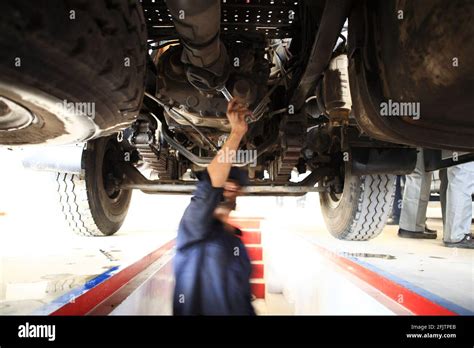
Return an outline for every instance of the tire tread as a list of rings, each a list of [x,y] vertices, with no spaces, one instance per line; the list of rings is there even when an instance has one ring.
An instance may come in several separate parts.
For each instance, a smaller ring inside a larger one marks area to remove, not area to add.
[[[57,183],[57,192],[59,196],[59,200],[65,220],[72,231],[79,235],[86,236],[104,236],[96,224],[92,215],[88,199],[85,180],[80,178],[78,174],[57,173],[56,181]]]

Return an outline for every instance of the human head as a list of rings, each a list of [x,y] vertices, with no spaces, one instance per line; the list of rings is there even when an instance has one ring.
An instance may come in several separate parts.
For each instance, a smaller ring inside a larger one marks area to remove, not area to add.
[[[235,210],[236,206],[236,198],[242,194],[242,187],[247,186],[248,184],[248,178],[246,173],[238,168],[232,167],[230,171],[228,179],[224,185],[223,190],[223,200],[216,208],[214,212],[215,217],[222,221],[226,221],[228,217],[232,210]]]

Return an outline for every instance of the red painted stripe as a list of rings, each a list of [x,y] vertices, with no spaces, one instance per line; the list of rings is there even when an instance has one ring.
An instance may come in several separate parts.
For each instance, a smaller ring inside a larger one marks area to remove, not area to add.
[[[254,231],[242,230],[242,234],[241,239],[244,244],[261,244],[261,232],[259,231]]]
[[[76,298],[74,302],[68,303],[49,315],[85,315],[127,283],[138,274],[174,247],[175,243],[175,239],[174,239],[144,257],[138,261],[120,271],[106,280]]]
[[[251,261],[262,261],[263,257],[262,247],[260,246],[246,246],[247,252]]]
[[[114,293],[104,301],[102,302],[91,311],[86,314],[89,316],[103,316],[108,315],[119,306],[132,294],[143,284],[143,279],[139,279],[140,275],[137,275],[138,279],[133,279],[128,283]],[[154,272],[151,280],[155,285],[159,287],[163,286],[163,283],[169,281],[169,277],[173,275],[173,259],[169,259],[165,264],[162,264],[161,268]],[[126,288],[131,284],[132,288]],[[146,280],[150,282],[150,279]]]
[[[456,315],[458,314],[443,307],[389,279],[386,278],[381,275],[362,266],[355,262],[344,257],[342,257],[322,247],[315,245],[315,247],[319,249],[320,253],[339,266],[348,271],[380,291],[391,299],[407,309],[415,315]]]
[[[265,298],[265,284],[263,283],[251,283],[251,290],[252,294],[254,294],[256,298],[260,298],[261,299]]]
[[[227,222],[230,224],[240,229],[244,229],[248,228],[255,229],[259,229],[260,227],[260,219],[238,219],[232,218]]]
[[[256,279],[260,279],[264,278],[264,266],[263,264],[259,264],[253,263],[251,264],[252,268],[251,278]]]

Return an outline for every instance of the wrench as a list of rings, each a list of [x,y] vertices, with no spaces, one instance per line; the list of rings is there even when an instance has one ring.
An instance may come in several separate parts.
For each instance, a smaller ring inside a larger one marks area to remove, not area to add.
[[[233,99],[233,97],[226,87],[225,84],[224,86],[217,88],[217,92],[218,91],[223,94],[223,95],[228,102]],[[253,120],[253,119],[250,115],[246,117],[245,121],[248,123],[252,122]]]
[[[225,98],[228,102],[233,99],[233,97],[226,87],[225,84],[224,86],[217,88],[217,91],[221,92]]]

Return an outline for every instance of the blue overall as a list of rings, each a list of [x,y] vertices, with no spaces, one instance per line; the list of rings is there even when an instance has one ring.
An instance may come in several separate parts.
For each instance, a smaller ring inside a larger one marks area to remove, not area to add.
[[[237,236],[241,231],[236,229],[235,234],[226,230],[223,223],[214,217],[214,210],[223,198],[223,189],[213,187],[207,175],[199,182],[189,205],[185,211],[179,226],[177,241],[177,249],[174,261],[175,287],[173,306],[174,315],[255,315],[254,309],[251,304],[251,293],[249,280],[251,273],[251,264],[244,245]]]

